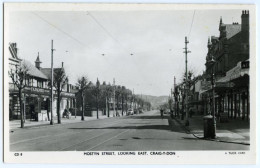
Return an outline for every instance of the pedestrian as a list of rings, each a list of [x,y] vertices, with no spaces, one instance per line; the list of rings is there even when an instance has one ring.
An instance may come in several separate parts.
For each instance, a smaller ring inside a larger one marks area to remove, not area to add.
[[[160,110],[161,117],[163,120],[163,109]]]
[[[172,110],[170,111],[171,115],[170,113],[172,120],[174,117],[174,113],[173,115],[174,111]]]

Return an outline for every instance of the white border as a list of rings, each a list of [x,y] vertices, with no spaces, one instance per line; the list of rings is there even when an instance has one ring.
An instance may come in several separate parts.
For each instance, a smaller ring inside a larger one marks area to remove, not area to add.
[[[77,10],[155,10],[192,10],[197,9],[201,10],[218,9],[239,9],[243,10],[248,9],[250,10],[250,81],[250,109],[251,113],[250,126],[250,150],[246,155],[237,155],[233,156],[229,155],[224,155],[225,151],[175,151],[179,157],[159,156],[154,157],[152,156],[129,156],[121,158],[121,157],[111,159],[111,156],[94,156],[86,159],[86,156],[83,156],[83,152],[23,152],[24,156],[19,158],[13,156],[13,152],[4,152],[5,162],[19,163],[35,163],[33,161],[38,161],[36,163],[77,163],[112,164],[254,164],[256,157],[256,111],[255,107],[256,103],[256,79],[256,44],[256,32],[255,6],[249,5],[216,5],[194,4],[185,5],[177,4],[179,5],[167,4],[108,4],[56,4],[48,4],[48,8],[46,8],[45,4],[36,3],[24,4],[13,3],[5,6],[5,13],[11,11],[14,9],[18,9],[21,11],[32,10],[64,11],[76,9]],[[4,94],[8,96],[8,88],[7,73],[8,65],[6,62],[8,57],[4,57],[4,67],[5,71],[4,78]],[[4,141],[9,144],[9,124],[5,122],[4,133]],[[4,111],[8,110],[8,99],[4,97]],[[8,48],[8,40],[4,40],[4,49]],[[4,115],[4,121],[8,121],[8,115]],[[4,50],[4,55],[8,55],[8,50]],[[71,158],[73,154],[73,160],[65,159],[63,158]],[[3,29],[8,30],[6,26],[8,24],[5,24]],[[6,149],[8,150],[9,146],[10,145],[5,145]],[[38,158],[36,160],[31,158]],[[12,8],[8,7],[12,6]],[[54,158],[56,159],[49,159]]]

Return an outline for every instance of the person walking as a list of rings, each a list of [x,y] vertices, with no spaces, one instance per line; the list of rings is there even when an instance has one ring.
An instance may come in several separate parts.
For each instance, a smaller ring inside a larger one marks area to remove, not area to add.
[[[160,110],[161,117],[163,120],[163,109]]]

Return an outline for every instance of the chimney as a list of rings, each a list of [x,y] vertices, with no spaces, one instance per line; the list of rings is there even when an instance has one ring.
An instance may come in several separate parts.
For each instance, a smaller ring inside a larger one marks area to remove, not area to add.
[[[63,64],[64,64],[62,61],[62,67],[63,69]]]
[[[244,10],[242,11],[241,20],[241,31],[244,32],[249,32],[249,10]]]

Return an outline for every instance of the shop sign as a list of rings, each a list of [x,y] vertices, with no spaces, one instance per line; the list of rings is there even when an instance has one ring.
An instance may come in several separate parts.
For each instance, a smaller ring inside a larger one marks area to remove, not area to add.
[[[236,85],[232,82],[216,82],[216,87],[233,87]]]
[[[203,90],[207,90],[211,89],[212,86],[210,81],[202,81],[201,84],[201,89]]]
[[[75,94],[74,93],[62,92],[62,96],[71,97],[75,97]]]

